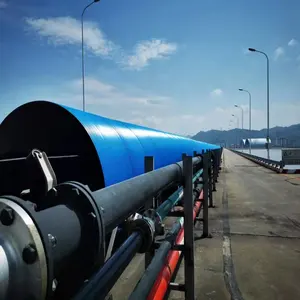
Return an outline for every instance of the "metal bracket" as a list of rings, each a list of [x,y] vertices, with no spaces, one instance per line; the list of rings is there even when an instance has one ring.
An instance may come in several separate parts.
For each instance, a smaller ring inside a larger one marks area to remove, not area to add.
[[[117,226],[112,232],[111,235],[108,247],[106,254],[105,261],[107,261],[111,256],[115,240],[118,228]]]
[[[26,159],[27,163],[29,172],[30,188],[30,194],[37,196],[46,196],[47,192],[54,188],[57,184],[57,179],[53,169],[47,156],[45,152],[42,152],[37,149],[33,149]],[[21,193],[26,194],[25,190]]]

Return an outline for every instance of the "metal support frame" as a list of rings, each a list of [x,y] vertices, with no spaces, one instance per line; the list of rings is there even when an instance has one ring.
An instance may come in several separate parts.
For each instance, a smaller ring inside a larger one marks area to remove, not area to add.
[[[144,173],[146,173],[150,172],[154,170],[154,157],[152,156],[145,156],[144,161]],[[154,197],[152,197],[149,199],[150,200],[146,202],[145,207],[146,210],[150,208],[157,208],[157,204]]]
[[[15,197],[0,196],[0,204],[9,201],[18,208],[22,208],[25,215],[32,219],[43,245],[47,245],[43,251],[52,258],[46,267],[50,270],[48,278],[49,295],[52,295],[51,283],[55,280],[53,270],[55,270],[55,275],[61,276],[63,284],[59,284],[55,292],[58,298],[63,295],[70,299],[73,294],[88,277],[89,279],[83,287],[82,292],[78,294],[79,299],[89,299],[86,297],[80,298],[81,295],[104,294],[111,288],[136,253],[146,246],[149,247],[154,238],[155,221],[149,218],[137,219],[133,224],[134,231],[121,247],[105,263],[105,238],[108,233],[115,233],[114,229],[137,210],[147,203],[151,208],[151,198],[171,183],[183,185],[184,209],[183,213],[184,221],[184,246],[180,248],[185,260],[185,281],[184,285],[185,299],[195,300],[194,265],[194,200],[200,196],[193,188],[195,177],[193,169],[198,169],[198,165],[203,166],[204,198],[203,205],[206,211],[203,216],[203,223],[208,232],[208,153],[203,153],[202,157],[195,157],[183,155],[183,161],[149,172],[153,166],[153,157],[145,158],[145,169],[147,173],[106,188],[96,191],[92,191],[86,186],[78,182],[63,182],[55,187],[55,193],[48,193],[44,199],[47,205],[43,210],[37,211],[22,200]],[[76,264],[72,265],[70,259],[77,250],[79,257],[85,257],[84,261],[76,259]],[[53,245],[49,243],[49,233],[55,241],[56,252],[51,249]],[[122,197],[131,201],[123,201],[121,206],[114,204]],[[100,266],[103,267],[90,277],[93,271]],[[198,177],[202,175],[202,170],[197,170]],[[201,184],[198,179],[198,184],[200,189]],[[20,224],[25,228],[26,224]],[[52,204],[60,203],[56,206]],[[57,222],[52,222],[54,218]],[[139,225],[142,221],[143,226]],[[148,161],[152,160],[152,164]]]
[[[217,150],[213,151],[212,156],[213,172],[213,183],[212,181],[213,187],[213,191],[216,191],[217,174],[218,171],[217,158],[218,153],[215,151]]]
[[[212,152],[208,152],[208,181],[209,199],[209,206],[210,208],[214,207],[213,200],[213,174],[212,170],[213,166],[212,161]]]
[[[208,237],[209,236],[208,225],[208,195],[209,189],[208,176],[208,153],[204,153],[203,155],[202,153],[203,159],[203,233],[202,238]]]
[[[109,243],[106,254],[105,259],[106,262],[111,256],[115,240],[118,228],[117,226],[112,232],[111,235]]]
[[[222,148],[218,149],[218,170],[217,168],[218,172],[218,176],[219,174],[220,169],[221,171],[221,160],[222,152]]]
[[[219,150],[215,150],[216,152],[215,151],[216,156],[215,154],[216,158],[216,171],[215,182],[218,183],[219,170],[220,162],[220,152]]]
[[[184,188],[184,252],[184,256],[185,264],[184,262],[185,285],[185,299],[191,300],[195,300],[195,290],[194,257],[194,228],[193,215],[194,211],[193,198],[193,185],[192,181],[193,175],[193,170],[192,157],[190,156],[183,155],[183,174],[184,180],[183,184]]]
[[[152,156],[145,156],[144,161],[144,173],[146,173],[150,172],[154,170],[154,157]],[[145,269],[147,269],[147,268],[151,262],[155,254],[155,249],[154,244],[152,244],[149,250],[145,254]],[[157,205],[155,197],[150,197],[152,198],[148,199],[145,205],[145,210],[153,208],[156,209],[157,207]]]

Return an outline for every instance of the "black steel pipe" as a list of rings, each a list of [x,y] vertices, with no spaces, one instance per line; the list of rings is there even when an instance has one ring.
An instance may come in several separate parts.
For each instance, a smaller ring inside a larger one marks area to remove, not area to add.
[[[128,299],[131,300],[142,299],[146,299],[150,292],[154,284],[161,269],[165,262],[165,260],[168,254],[171,249],[171,243],[168,241],[164,241],[160,246],[151,262],[148,267],[146,271],[143,275],[139,282],[139,283],[135,288]]]
[[[159,247],[147,269],[131,294],[128,300],[142,299],[146,299],[150,292],[164,263],[167,256],[172,247],[181,228],[181,225],[179,221],[176,221],[172,227],[172,228],[168,234],[165,241],[163,241]]]
[[[180,182],[182,179],[182,175],[183,167],[182,162],[178,162],[178,163],[167,166],[141,175],[114,185],[108,187],[92,193],[92,195],[97,205],[102,209],[105,227],[106,232],[110,232],[121,222],[141,207],[144,203],[146,198],[148,199],[157,193],[171,182]],[[200,157],[193,157],[193,165],[200,163],[203,159]]]
[[[173,246],[176,240],[178,234],[182,226],[180,217],[173,225],[171,229],[166,236],[165,240],[161,244],[159,247],[147,269],[131,294],[128,300],[143,299],[147,299],[148,296],[156,280],[158,275],[161,270],[167,256],[169,252]],[[202,184],[198,184],[196,188],[202,187],[201,188],[202,191],[203,185]],[[194,201],[196,200],[197,196],[194,194]],[[199,210],[200,212],[201,205]]]
[[[181,183],[184,165],[180,162],[153,171],[92,193],[87,186],[74,182],[67,182],[59,185],[42,200],[48,208],[37,211],[20,199],[11,199],[24,208],[33,220],[41,235],[44,244],[49,266],[48,285],[50,295],[52,280],[56,279],[60,282],[55,292],[57,298],[66,299],[76,290],[85,278],[90,277],[93,267],[102,265],[104,254],[104,243],[105,233],[108,233],[144,204],[146,199],[152,197],[172,182]],[[112,259],[116,261],[111,265],[106,263],[101,272],[112,268],[103,287],[107,288],[116,277],[130,261],[139,248],[143,237],[134,235],[136,240],[127,242],[116,254]],[[194,157],[193,162],[194,166],[202,161],[201,157]],[[103,276],[104,272],[99,274]],[[77,259],[81,257],[85,259]]]
[[[140,232],[134,232],[122,245],[112,256],[105,264],[89,281],[86,285],[72,300],[85,300],[104,299],[115,283],[132,259],[139,249],[142,243],[142,236]]]
[[[77,251],[81,241],[82,235],[82,225],[78,216],[73,210],[68,207],[64,205],[59,205],[51,208],[51,215],[47,210],[41,211],[35,214],[35,220],[39,226],[40,231],[47,235],[44,239],[48,239],[51,246],[52,257],[54,265],[54,273],[58,274],[69,262],[69,258]],[[63,223],[56,221],[61,219]]]

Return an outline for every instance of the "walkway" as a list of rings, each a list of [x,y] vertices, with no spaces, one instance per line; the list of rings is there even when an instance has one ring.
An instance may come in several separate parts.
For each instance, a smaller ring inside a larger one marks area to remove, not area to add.
[[[224,150],[222,169],[214,196],[216,208],[209,209],[211,239],[198,240],[195,245],[196,299],[219,300],[243,300],[295,300],[300,299],[300,286],[299,282],[300,266],[300,175],[280,175],[258,165],[227,150]],[[126,299],[143,271],[143,256],[137,256],[114,289],[114,300]],[[169,299],[184,299],[184,295],[179,292],[172,292]],[[183,262],[176,278],[176,282],[183,282]]]
[[[196,241],[196,293],[197,299],[272,300],[300,299],[300,286],[299,282],[300,266],[300,175],[279,175],[246,159],[227,150],[224,150],[222,171],[217,186],[218,191],[214,194],[216,207],[210,210],[210,228],[213,238]],[[183,299],[181,294],[173,291],[170,299]],[[183,281],[183,266],[175,281]]]

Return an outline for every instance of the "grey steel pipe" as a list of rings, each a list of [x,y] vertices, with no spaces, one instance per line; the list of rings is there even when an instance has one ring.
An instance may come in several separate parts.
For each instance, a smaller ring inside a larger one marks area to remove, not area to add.
[[[178,162],[178,163],[167,166],[141,175],[95,192],[91,193],[98,207],[102,210],[105,227],[106,232],[110,232],[121,222],[143,205],[146,199],[148,199],[172,182],[179,182],[182,178],[183,166],[182,162]],[[200,163],[203,159],[200,157],[193,157],[193,165]],[[121,201],[123,205],[119,205]]]
[[[18,279],[11,283],[9,289],[14,294],[22,290],[23,296],[31,292],[39,299],[45,298],[46,293],[50,298],[55,289],[56,297],[69,298],[95,266],[101,265],[104,258],[104,243],[105,235],[118,225],[145,203],[146,199],[150,198],[172,182],[181,182],[183,173],[183,162],[178,163],[167,166],[95,192],[91,192],[87,187],[75,182],[67,182],[59,185],[44,199],[51,207],[40,211],[24,201],[15,197],[0,197],[0,204],[1,220],[0,240],[13,240],[14,244],[23,243],[16,250],[17,254],[11,254],[17,262]],[[0,293],[7,293],[7,255],[12,252],[7,250],[8,248],[0,242],[0,248],[5,246],[1,251],[0,257],[3,262],[0,266],[1,279],[3,283]],[[26,269],[32,276],[28,276],[23,267],[22,260],[32,265],[32,269]],[[19,289],[17,281],[24,283],[27,279],[26,290]],[[193,157],[193,166],[201,162],[202,157]],[[40,278],[40,285],[36,285],[33,292],[34,278]],[[57,280],[60,284],[53,290],[52,285]],[[8,298],[20,299],[17,295],[12,298],[10,292]],[[50,257],[52,261],[45,261],[45,257]],[[18,251],[23,248],[23,254]],[[85,256],[84,260],[78,259]],[[76,257],[76,264],[73,263]]]

